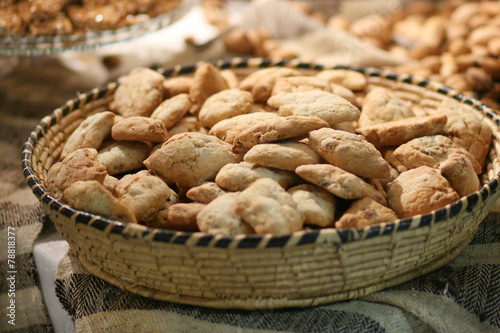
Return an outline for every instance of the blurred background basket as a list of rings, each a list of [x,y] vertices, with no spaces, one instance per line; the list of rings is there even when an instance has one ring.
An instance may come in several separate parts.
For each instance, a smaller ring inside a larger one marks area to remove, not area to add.
[[[445,99],[454,99],[465,105],[494,130],[491,149],[483,175],[481,189],[445,207],[429,213],[361,229],[334,229],[306,230],[283,236],[259,235],[224,237],[195,232],[191,233],[149,228],[141,225],[124,223],[77,210],[55,199],[45,186],[47,171],[58,159],[66,138],[87,116],[102,110],[112,99],[118,83],[114,82],[80,95],[41,120],[26,142],[22,153],[22,167],[27,183],[40,201],[59,232],[68,242],[71,249],[89,272],[127,291],[154,299],[217,308],[263,309],[315,305],[360,297],[399,284],[435,270],[451,261],[470,243],[479,225],[500,195],[498,190],[500,165],[497,155],[499,147],[498,128],[500,120],[495,112],[477,100],[458,93],[435,82],[373,68],[330,67],[294,61],[277,61],[262,59],[236,59],[212,63],[220,69],[232,69],[238,74],[243,75],[260,68],[279,66],[295,68],[312,73],[328,68],[337,69],[352,69],[364,74],[369,82],[368,90],[379,86],[389,88],[400,97],[431,113]],[[193,74],[198,64],[157,70],[167,77]]]

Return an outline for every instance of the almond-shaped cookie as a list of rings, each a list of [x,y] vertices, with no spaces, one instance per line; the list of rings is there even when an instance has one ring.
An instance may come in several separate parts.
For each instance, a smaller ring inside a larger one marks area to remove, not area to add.
[[[357,120],[360,115],[360,110],[350,102],[343,98],[332,93],[319,90],[310,90],[312,91],[290,93],[284,92],[280,93],[269,98],[267,102],[269,106],[276,108],[280,116],[298,115],[301,116],[316,116],[326,121],[331,127],[338,123]]]
[[[57,199],[63,200],[64,196],[64,190],[77,181],[96,180],[101,183],[103,183],[107,173],[105,165],[99,161],[97,157],[98,155],[97,150],[93,148],[82,148],[74,151],[61,161],[54,164],[49,170],[46,177],[47,187],[53,196]]]
[[[366,77],[361,73],[353,70],[343,69],[325,69],[316,74],[316,77],[337,84],[344,86],[352,91],[360,91],[366,88],[368,83]]]
[[[332,92],[332,87],[330,82],[315,77],[309,76],[294,76],[288,77],[277,78],[271,94],[272,95],[276,95],[282,92],[300,92],[314,90],[321,90],[329,92]]]
[[[189,188],[197,186],[208,180],[213,180],[216,175],[223,166],[230,163],[237,163],[241,161],[241,156],[233,153],[231,150],[231,145],[221,140],[214,136],[195,132],[183,133],[174,136],[164,143],[161,148],[152,153],[144,162],[145,166],[149,169],[157,173],[167,180],[174,182],[179,186]]]
[[[474,156],[481,166],[484,166],[486,157],[489,151],[492,138],[492,132],[491,128],[474,114],[472,108],[449,99],[445,99],[439,106],[435,112],[439,114],[445,114],[447,117],[447,122],[444,128],[444,133],[452,137],[452,140],[467,150]]]
[[[341,97],[347,100],[357,107],[360,108],[362,104],[358,102],[358,100],[355,93],[349,89],[344,86],[339,84],[331,83],[331,91],[332,93]]]
[[[153,119],[149,117],[136,116],[132,116],[123,119],[117,122],[112,126],[111,131],[112,138],[117,141],[143,141],[159,143],[167,140],[168,136],[167,130],[161,120]]]
[[[112,126],[113,126],[115,118],[115,113],[108,111],[103,111],[90,116],[83,120],[69,137],[63,148],[61,155],[61,159],[63,159],[70,153],[81,148],[91,148],[98,149],[104,140],[109,134]]]
[[[300,181],[299,177],[292,172],[284,170],[274,169],[259,166],[255,164],[246,162],[239,163],[233,163],[223,166],[215,178],[215,181],[218,186],[229,191],[241,191],[248,187],[255,180],[262,178],[270,178],[277,182],[281,186],[286,189],[299,183]]]
[[[199,112],[198,117],[201,123],[205,127],[211,127],[220,121],[240,115],[245,114],[249,112],[253,103],[252,95],[249,92],[238,89],[226,89],[212,95],[208,98],[202,106]]]
[[[153,119],[161,120],[167,130],[172,127],[186,115],[192,106],[192,103],[189,98],[188,94],[183,93],[174,96],[165,100],[152,112],[151,117]]]
[[[116,90],[114,95],[114,99],[111,104],[111,110],[125,117],[134,116],[150,116],[153,111],[163,100],[163,84],[165,77],[159,73],[148,68],[140,67],[132,70],[128,75],[124,77],[120,85]]]
[[[184,76],[180,76],[178,77],[173,77],[165,79],[163,83],[164,100],[168,99],[174,96],[181,94],[188,94],[192,85],[194,81],[194,77]]]
[[[311,116],[286,116],[259,122],[244,129],[234,137],[233,148],[233,152],[245,152],[256,144],[273,142],[292,138],[297,139],[306,138],[311,131],[321,128],[330,126],[327,122],[317,117]]]
[[[197,215],[197,224],[201,232],[202,232],[224,236],[235,236],[241,234],[251,234],[255,233],[251,227],[236,213],[236,201],[239,193],[226,193],[226,194],[219,196],[203,208]]]
[[[427,116],[406,118],[356,129],[356,133],[363,135],[369,142],[378,147],[383,146],[398,146],[415,138],[430,135],[442,134],[447,120],[446,114],[434,114]]]
[[[165,209],[160,211],[152,222],[149,223],[148,226],[157,228],[181,231],[192,232],[199,231],[196,218],[198,214],[206,205],[199,203],[176,203]]]
[[[216,93],[229,88],[228,84],[222,75],[219,69],[209,63],[203,63],[197,67],[194,73],[194,79],[189,91],[189,98],[193,104],[190,110],[191,114],[197,115],[207,98]]]
[[[131,210],[122,202],[113,196],[113,194],[102,185],[99,181],[93,180],[87,181],[78,181],[74,183],[64,191],[64,196],[70,205],[77,209],[100,215],[104,217],[125,222],[137,223],[137,221]]]
[[[173,127],[168,130],[169,139],[175,135],[178,134],[190,132],[196,132],[206,134],[209,132],[202,126],[197,117],[187,115],[178,121]]]
[[[364,99],[358,123],[359,127],[365,127],[383,123],[390,121],[412,117],[416,116],[411,107],[411,103],[402,99],[389,90],[384,88],[376,87],[369,91]]]
[[[186,197],[196,202],[207,204],[214,200],[216,198],[226,193],[226,192],[214,182],[206,182],[200,185],[189,189],[186,193]]]
[[[478,177],[474,170],[472,163],[469,158],[462,154],[458,154],[454,153],[449,155],[445,161],[441,163],[439,169],[441,173],[460,196],[465,196],[479,190],[480,186],[480,182]]]
[[[237,135],[246,129],[251,127],[257,124],[264,124],[274,118],[280,117],[275,113],[267,112],[255,112],[237,116],[227,119],[221,121],[216,124],[209,130],[209,134],[213,135],[226,142],[232,145]]]
[[[257,145],[251,148],[244,156],[244,161],[266,167],[284,170],[294,171],[299,165],[320,163],[324,160],[315,151],[310,148],[307,144],[295,141],[282,141],[284,142],[261,144]]]
[[[390,176],[390,167],[388,163],[377,149],[363,137],[359,135],[339,130],[335,130],[330,128],[322,128],[309,133],[309,146],[328,162],[344,170],[364,178],[385,178]]]
[[[392,222],[398,219],[397,215],[393,210],[378,203],[370,198],[366,197],[352,203],[350,207],[345,212],[335,223],[335,227],[340,229],[345,228],[362,228],[368,226],[376,225],[385,222]]]
[[[110,142],[105,142],[99,150],[97,159],[106,166],[106,169],[109,175],[114,175],[145,167],[144,166],[143,161],[149,156],[151,149],[147,143],[138,141],[121,141],[117,142],[114,141]]]
[[[327,227],[333,225],[334,221],[337,204],[335,197],[329,192],[317,186],[310,184],[302,184],[291,188],[287,192],[291,195],[299,210],[303,212],[305,216],[305,224],[314,225],[321,227]]]
[[[426,166],[420,166],[420,167],[403,172],[392,182],[388,184],[387,191],[389,207],[394,210],[400,218],[410,217],[415,215],[428,213],[435,209],[441,208],[459,199],[459,196],[450,185],[448,181],[439,172],[439,170]]]
[[[165,202],[170,198],[171,191],[167,184],[159,177],[151,174],[146,169],[135,174],[129,174],[122,177],[114,187],[114,193],[120,201],[127,205],[139,222],[148,222],[152,220],[160,210]]]
[[[432,136],[427,136],[413,139],[406,143],[401,145],[394,150],[392,154],[392,159],[394,159],[395,167],[401,172],[424,165],[434,168],[439,168],[440,164],[446,160],[448,156],[454,153],[462,154],[469,158],[473,166],[474,170],[477,174],[481,173],[481,166],[472,154],[449,138],[442,135],[436,135]]]
[[[352,200],[353,199],[359,199],[365,197],[369,197],[383,205],[387,205],[387,201],[382,192],[376,190],[373,186],[369,184],[362,179],[355,175],[337,167],[329,164],[315,164],[313,165],[303,165],[298,167],[295,172],[303,179],[326,190],[340,198]]]
[[[277,78],[284,77],[297,76],[302,75],[300,71],[292,68],[280,67],[272,67],[270,68],[260,69],[246,76],[240,83],[238,87],[243,90],[251,92],[255,102],[266,102],[271,95],[273,89]]]
[[[290,194],[285,191],[278,183],[271,179],[267,178],[263,178],[255,181],[250,186],[240,193],[236,199],[235,206],[236,213],[255,230],[256,234],[268,234],[279,235],[288,234],[302,229],[305,221],[305,216],[297,207]]]

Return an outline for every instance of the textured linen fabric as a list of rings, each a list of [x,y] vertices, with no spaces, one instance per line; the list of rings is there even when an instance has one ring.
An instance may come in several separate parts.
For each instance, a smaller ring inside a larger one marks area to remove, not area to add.
[[[52,332],[52,326],[43,301],[36,274],[32,251],[34,242],[47,220],[45,213],[38,201],[26,184],[20,166],[22,144],[36,124],[35,120],[21,119],[0,111],[0,240],[0,314],[0,332]],[[8,237],[14,237],[15,241],[14,253],[9,253],[9,243],[13,240]],[[13,300],[15,304],[15,312],[8,309]],[[15,285],[12,289],[11,280]],[[7,316],[7,314],[14,314],[14,316]],[[14,255],[13,259],[9,254]]]

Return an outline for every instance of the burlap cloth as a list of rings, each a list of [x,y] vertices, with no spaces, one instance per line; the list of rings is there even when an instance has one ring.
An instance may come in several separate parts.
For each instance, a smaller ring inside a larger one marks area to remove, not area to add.
[[[125,292],[90,274],[69,251],[60,263],[56,277],[56,292],[59,299],[72,318],[77,332],[500,332],[500,215],[492,212],[480,226],[477,235],[469,246],[452,262],[439,270],[398,286],[355,300],[307,308],[295,308],[259,311],[219,310],[156,301]],[[54,227],[26,184],[20,167],[21,149],[23,143],[40,118],[80,91],[91,88],[88,81],[82,82],[80,75],[54,58],[41,58],[20,61],[10,73],[0,80],[0,245],[0,271],[2,275],[0,286],[0,331],[17,332],[49,332],[53,330],[40,290],[33,258],[33,244],[43,228]],[[352,38],[308,27],[308,34],[300,37],[282,36],[288,43],[302,46],[307,55],[326,63],[341,63],[365,66],[380,66],[394,62],[384,52],[364,46]],[[164,65],[227,58],[218,40],[202,48],[193,47],[171,59]],[[13,268],[15,272],[15,326],[10,324],[8,315],[12,289],[8,279]],[[16,245],[14,259],[9,258],[8,245],[9,231],[14,233]],[[303,18],[296,18],[297,26],[311,23]],[[275,7],[287,17],[285,7]],[[19,59],[2,59],[16,63]],[[317,53],[310,53],[316,47]]]

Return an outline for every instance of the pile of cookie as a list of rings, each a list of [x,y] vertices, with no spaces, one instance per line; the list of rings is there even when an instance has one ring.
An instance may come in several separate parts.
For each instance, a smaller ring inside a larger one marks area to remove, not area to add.
[[[376,11],[362,17],[352,17],[347,13],[341,12],[330,17],[324,17],[320,13],[312,11],[307,2],[294,2],[294,8],[332,29],[346,31],[364,41],[388,52],[397,59],[407,61],[402,65],[389,67],[391,71],[427,78],[444,84],[466,95],[479,99],[489,106],[496,109],[500,109],[500,18],[500,1],[474,1],[452,0],[440,1],[426,0],[407,1],[405,6],[397,6],[399,2],[387,2]],[[227,50],[236,54],[250,54],[261,57],[292,59],[300,56],[293,51],[287,49],[267,31],[261,28],[244,29],[234,28],[226,33],[224,42]]]
[[[480,178],[492,139],[492,130],[465,105],[447,98],[431,113],[385,88],[370,86],[362,73],[347,69],[327,69],[307,74],[295,68],[275,67],[258,69],[244,76],[238,76],[233,69],[220,69],[209,63],[202,63],[189,75],[166,78],[157,72],[147,68],[137,68],[121,79],[111,102],[87,116],[68,137],[61,152],[60,160],[49,169],[45,182],[52,195],[75,208],[122,221],[171,230],[197,231],[228,236],[243,234],[286,234],[307,228],[359,228],[425,213],[444,206],[480,189]]]
[[[83,34],[89,31],[98,31],[119,28],[145,22],[149,19],[170,11],[179,5],[182,0],[79,0],[75,1],[71,0],[1,0],[0,5],[0,37],[9,37],[18,38],[28,36],[32,37],[77,34]]]

